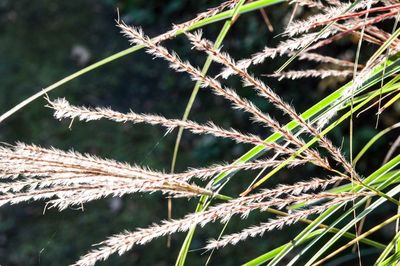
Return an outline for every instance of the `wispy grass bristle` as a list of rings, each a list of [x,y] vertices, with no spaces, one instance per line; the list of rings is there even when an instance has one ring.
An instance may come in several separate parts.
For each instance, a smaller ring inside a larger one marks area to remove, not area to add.
[[[318,78],[323,79],[329,77],[336,77],[345,78],[350,77],[354,74],[352,70],[326,70],[306,69],[308,70],[290,71],[271,74],[267,74],[266,76],[271,77],[278,78],[278,80],[287,79],[291,79],[293,80],[305,78]]]

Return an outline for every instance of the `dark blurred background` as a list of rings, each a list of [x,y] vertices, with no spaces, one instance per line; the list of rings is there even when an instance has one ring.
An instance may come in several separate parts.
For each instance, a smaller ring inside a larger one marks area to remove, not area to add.
[[[141,25],[148,36],[155,36],[169,29],[172,23],[183,22],[209,7],[217,5],[218,1],[97,0],[68,1],[40,0],[0,0],[0,113],[3,113],[33,93],[86,66],[129,47],[128,43],[115,26],[117,6],[123,20],[129,24]],[[133,230],[167,218],[167,199],[160,194],[127,196],[122,199],[104,199],[84,206],[84,211],[72,209],[61,212],[52,209],[43,214],[45,203],[26,204],[1,207],[0,212],[0,265],[66,265],[75,261],[90,249],[91,245],[125,229]],[[141,125],[121,124],[104,121],[85,123],[75,121],[70,131],[68,121],[56,121],[43,99],[39,99],[0,124],[0,141],[10,143],[18,141],[95,154],[99,156],[149,166],[155,169],[169,171],[176,132],[166,135],[164,128]],[[187,75],[170,70],[165,62],[139,51],[93,71],[70,82],[50,93],[51,98],[66,97],[72,104],[94,106],[110,106],[116,110],[155,113],[171,118],[181,118],[194,84]],[[292,7],[283,4],[266,9],[276,31],[270,33],[259,11],[242,15],[235,24],[224,42],[224,48],[238,60],[260,50],[266,45],[275,46],[281,38],[276,37],[290,17]],[[177,166],[177,171],[224,161],[231,162],[251,147],[207,136],[194,136],[185,132],[182,140]],[[191,119],[202,122],[211,120],[224,127],[231,127],[266,137],[269,131],[251,123],[247,115],[231,109],[227,102],[205,90],[201,90],[192,109]],[[304,226],[299,225],[280,232],[272,233],[216,252],[211,259],[211,265],[235,265],[248,260],[290,239]],[[309,79],[289,82],[264,79],[281,95],[302,112],[344,82],[340,80],[330,79],[322,81]],[[161,238],[145,246],[136,246],[123,257],[113,256],[103,265],[170,265],[174,263],[185,235],[180,233],[173,236],[171,248],[166,248],[166,238]],[[209,254],[197,249],[203,247],[207,239],[218,235],[223,227],[219,223],[197,231],[188,259],[189,265],[203,265]],[[355,150],[359,150],[376,132],[373,111],[366,113],[356,121]],[[374,156],[361,162],[359,172],[367,174],[380,165],[394,135],[389,135],[372,148]],[[165,44],[196,65],[203,66],[205,55],[191,51],[187,40],[182,36]],[[312,167],[306,166],[295,171],[283,171],[267,184],[290,183],[320,174]],[[238,89],[240,94],[254,101],[261,109],[287,123],[287,119],[247,88],[242,89],[238,80],[232,79],[226,84]],[[235,196],[245,189],[257,173],[237,174],[223,192]],[[270,216],[254,212],[244,223],[234,218],[225,232],[234,232],[246,226],[267,220]],[[197,199],[185,200],[174,200],[173,217],[178,218],[195,209]],[[331,54],[343,53],[351,59],[355,49],[353,40],[348,39],[327,50]],[[347,150],[347,124],[331,133],[333,141]],[[271,73],[285,61],[278,59],[262,65],[254,70],[258,74]],[[392,125],[399,117],[399,111],[393,108],[381,119],[380,128]],[[215,40],[224,22],[219,22],[205,28],[205,37]],[[291,67],[314,67],[313,63],[303,63]],[[213,64],[209,72],[215,74],[220,68]],[[388,237],[381,233],[376,239],[386,241]],[[366,250],[375,256],[374,250]]]

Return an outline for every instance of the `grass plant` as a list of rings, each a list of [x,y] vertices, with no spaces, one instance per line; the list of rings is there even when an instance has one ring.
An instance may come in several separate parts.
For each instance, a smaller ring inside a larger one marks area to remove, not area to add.
[[[362,248],[366,246],[379,250],[375,265],[397,265],[400,241],[398,226],[392,233],[392,239],[388,244],[373,240],[373,234],[389,224],[398,223],[400,216],[398,211],[386,213],[385,219],[365,228],[360,224],[384,204],[399,209],[400,175],[400,156],[394,146],[384,158],[375,158],[384,162],[381,167],[362,173],[358,171],[357,164],[370,154],[370,147],[387,133],[398,130],[399,122],[377,133],[357,154],[352,147],[353,124],[358,114],[368,108],[377,107],[380,119],[385,115],[385,111],[397,102],[400,88],[399,30],[397,24],[400,5],[395,1],[358,0],[352,3],[346,3],[336,0],[293,0],[289,4],[310,11],[304,18],[295,19],[302,14],[293,14],[294,18],[280,34],[283,41],[276,47],[267,47],[243,59],[235,59],[221,46],[229,30],[242,14],[286,2],[282,0],[229,0],[200,13],[189,21],[172,26],[171,30],[151,38],[139,27],[127,25],[118,18],[116,24],[132,46],[66,77],[31,96],[1,116],[0,123],[33,101],[44,95],[57,120],[78,120],[92,123],[104,119],[120,123],[143,123],[166,128],[167,133],[178,131],[170,172],[155,171],[146,167],[98,157],[94,155],[24,144],[3,144],[0,150],[0,205],[44,200],[47,207],[62,210],[106,197],[120,197],[127,194],[160,192],[169,197],[197,198],[198,204],[195,210],[181,218],[168,219],[143,228],[132,229],[109,237],[81,256],[74,265],[93,265],[97,262],[106,260],[113,254],[121,255],[156,238],[181,232],[187,233],[175,265],[190,264],[189,248],[198,228],[217,222],[226,224],[235,216],[245,219],[256,210],[274,217],[234,233],[221,233],[220,237],[212,236],[203,249],[217,256],[220,248],[232,248],[239,243],[275,230],[290,230],[290,226],[297,223],[307,225],[289,242],[281,244],[243,265],[300,265],[321,265],[340,256],[344,252],[356,244],[358,260],[362,261]],[[51,91],[82,75],[143,48],[154,60],[165,60],[173,71],[187,74],[196,83],[182,119],[132,111],[124,113],[105,107],[89,107],[74,105],[64,98],[52,99]],[[252,71],[269,60],[285,56],[289,59],[274,73],[268,74],[269,78],[286,79],[317,78],[345,79],[346,83],[301,113],[261,77],[257,77]],[[248,152],[230,162],[175,172],[175,165],[183,130],[200,135],[205,134],[234,141],[238,145],[245,144],[253,146]],[[199,89],[208,91],[230,103],[232,108],[247,113],[253,122],[270,134],[267,138],[230,128],[224,128],[211,121],[199,123],[189,119],[190,111]],[[164,42],[179,35],[190,43],[194,51],[208,55],[202,70],[164,46]],[[349,36],[357,39],[354,59],[345,59],[326,55],[320,51]],[[286,184],[279,181],[279,174],[283,168],[295,168],[309,165],[318,169],[318,176],[302,177],[303,181]],[[238,195],[225,195],[224,188],[232,183],[237,171],[259,170],[260,174],[249,179],[247,188]],[[251,90],[291,122],[285,123],[275,118],[241,95],[241,90]],[[330,140],[328,134],[344,123],[350,123],[350,154],[344,154],[340,144]],[[204,37],[201,28],[221,20],[226,20],[215,43]],[[317,68],[288,70],[294,60],[313,62]],[[233,77],[240,79],[242,84],[237,88],[230,87],[225,80]],[[212,63],[221,68],[218,75],[212,76],[207,72]],[[364,53],[363,47],[367,43],[374,46],[374,53]],[[276,179],[279,186],[269,187],[267,180]],[[384,30],[383,22],[393,27],[390,33]]]

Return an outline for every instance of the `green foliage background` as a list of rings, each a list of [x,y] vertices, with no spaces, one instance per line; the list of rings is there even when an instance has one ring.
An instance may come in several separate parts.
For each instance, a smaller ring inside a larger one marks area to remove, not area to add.
[[[128,23],[142,26],[147,34],[154,36],[167,30],[172,23],[182,22],[208,7],[216,5],[217,1],[174,1],[138,0],[128,1],[106,0],[63,1],[43,0],[1,0],[0,6],[0,113],[5,112],[26,97],[83,67],[128,47],[128,42],[119,33],[114,24],[117,5],[123,19]],[[89,250],[91,245],[125,229],[131,230],[137,227],[144,227],[167,216],[166,199],[159,194],[127,196],[121,202],[108,199],[85,205],[83,210],[68,210],[60,213],[49,209],[43,216],[44,204],[9,206],[0,208],[0,265],[67,265]],[[101,156],[169,171],[176,131],[166,136],[162,128],[106,122],[81,123],[75,121],[69,131],[69,123],[56,121],[42,99],[30,105],[0,125],[0,141],[12,143],[17,141],[93,153]],[[138,112],[159,113],[171,118],[181,117],[194,84],[185,74],[176,74],[161,60],[154,61],[142,51],[109,64],[63,86],[50,95],[66,97],[74,104],[108,106],[121,111],[132,109]],[[222,161],[233,161],[250,147],[209,137],[184,134],[178,159],[178,171],[190,166],[203,166]],[[269,33],[259,13],[255,12],[240,17],[224,43],[224,47],[237,59],[258,51],[266,44],[271,47],[280,40],[274,36],[279,32]],[[246,115],[231,110],[227,103],[205,91],[201,91],[193,108],[191,119],[199,121],[212,120],[225,127],[232,127],[266,136],[264,129],[250,123]],[[212,264],[233,265],[249,260],[295,235],[302,226],[298,225],[281,232],[275,232],[220,251],[213,257]],[[162,238],[142,247],[136,247],[124,257],[113,256],[106,265],[173,265],[185,234],[178,234],[173,237],[171,249],[166,247],[166,239]],[[301,112],[330,91],[330,83],[310,80],[290,82],[267,81]],[[217,236],[223,227],[217,224],[198,231],[192,247],[195,251],[188,253],[191,266],[204,263],[208,255],[199,250],[208,238]],[[356,122],[354,144],[356,152],[377,132],[371,119],[366,120],[361,117]],[[182,36],[166,44],[200,67],[206,56],[191,51],[188,43]],[[365,173],[379,166],[388,148],[383,140],[372,148],[373,157],[360,163],[360,172]],[[286,15],[290,14],[288,5],[284,4],[268,9],[275,29],[282,29]],[[180,217],[194,209],[197,200],[174,200],[173,217]],[[255,213],[245,223],[235,218],[230,224],[226,232],[234,232],[247,225],[268,219],[268,215]],[[233,181],[226,194],[241,193],[252,177],[241,174]],[[82,66],[70,53],[78,44],[90,53],[90,59]],[[302,179],[302,172],[283,171],[275,182],[292,182]],[[336,144],[343,143],[345,153],[347,147],[346,126],[335,130],[331,137]],[[381,120],[380,129],[390,125],[400,117],[399,105]],[[259,107],[268,112],[273,111],[267,103],[257,98],[245,88],[240,94],[254,100]],[[214,41],[223,23],[217,23],[206,28],[206,36]],[[265,64],[257,70],[259,74],[270,73],[284,61],[275,60],[272,64]],[[338,44],[330,53],[348,50],[350,42]],[[311,175],[314,168],[304,167],[303,172]],[[239,81],[233,80],[230,85],[239,89]],[[211,73],[216,73],[217,68],[211,67]],[[376,239],[386,240],[383,234]]]

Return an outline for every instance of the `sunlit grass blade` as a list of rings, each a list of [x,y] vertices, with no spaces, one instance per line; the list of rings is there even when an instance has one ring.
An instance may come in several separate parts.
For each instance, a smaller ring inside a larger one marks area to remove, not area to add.
[[[262,178],[252,186],[252,190],[256,188],[262,184],[290,163],[290,161],[294,159],[305,150],[309,148],[313,145],[318,142],[319,138],[314,137],[313,139],[306,143],[306,145],[301,148],[284,162],[280,165],[271,170],[271,171]],[[339,119],[332,123],[322,131],[321,130],[320,136],[324,136],[339,125],[341,123],[350,117],[355,112],[367,104],[383,91],[376,91],[372,94],[366,99],[354,107],[346,113]],[[389,88],[393,90],[398,88],[398,84],[391,86],[387,86],[382,90],[385,91]]]
[[[385,110],[391,105],[395,102],[399,100],[400,98],[400,93],[399,93],[392,98],[383,106],[378,110],[378,114],[382,113]]]
[[[312,119],[317,120],[329,106],[341,97],[342,92],[352,83],[349,83],[337,90],[313,106],[302,114],[302,117],[307,120]],[[258,156],[262,155],[264,148],[260,146],[256,146],[249,151],[234,162],[234,164],[238,164],[256,159]],[[230,178],[234,175],[234,172],[223,172],[214,178],[211,183],[215,189],[220,189],[229,182]],[[363,91],[372,86],[380,81],[382,68],[376,70],[373,76],[364,83],[359,89]],[[400,60],[395,60],[394,62],[390,62],[386,71],[387,76],[391,75],[400,68]],[[206,205],[210,203],[208,197],[202,197],[196,209],[196,212],[204,210]],[[278,133],[274,133],[264,141],[273,142],[278,141],[282,136]],[[298,123],[295,120],[286,125],[287,130],[294,130],[298,127]],[[195,231],[195,226],[188,233],[185,242],[190,242]],[[371,94],[359,108],[360,108],[371,100],[376,94]],[[348,117],[342,117],[342,121]],[[392,85],[393,82],[386,85]],[[335,124],[332,128],[336,126]]]
[[[377,225],[360,235],[355,238],[331,253],[322,259],[312,264],[315,265],[320,265],[325,262],[331,258],[335,256],[349,247],[350,247],[359,241],[372,234],[381,229],[385,226],[393,222],[400,217],[400,213],[391,217],[385,221]]]
[[[354,226],[355,223],[359,221],[365,217],[371,212],[374,210],[386,200],[384,198],[380,198],[380,199],[371,204],[371,205],[364,210],[358,215],[350,222],[341,228],[340,232],[336,234],[315,253],[311,259],[307,261],[306,265],[313,265],[317,259],[321,257],[326,251],[327,253],[328,248],[332,246],[343,234],[345,232]],[[388,195],[393,196],[400,192],[400,186],[398,186],[393,189],[387,193]],[[391,222],[397,219],[398,215],[392,217],[389,221]]]
[[[268,265],[277,265],[282,258],[292,250],[297,242],[302,240],[306,236],[315,229],[316,229],[318,225],[328,218],[335,212],[343,206],[343,204],[341,204],[336,207],[332,207],[323,213],[314,220],[314,223],[310,225],[297,235],[294,239],[292,243],[275,257]],[[387,173],[400,164],[400,155],[399,155],[381,167],[364,180],[364,183],[371,184],[376,180]],[[291,264],[292,264],[303,254],[320,239],[317,238],[304,248],[292,259]],[[362,204],[365,200],[361,200],[351,209],[356,208]],[[387,182],[387,181],[375,187],[379,188],[378,189],[384,186]],[[389,180],[393,179],[398,176],[393,176],[388,179]],[[348,210],[348,214],[350,214],[352,210]],[[335,223],[330,225],[335,226]],[[358,189],[356,186],[356,190]]]
[[[397,252],[391,256],[383,262],[378,265],[381,266],[398,266],[394,264],[397,263],[400,259],[400,252]]]
[[[287,248],[290,243],[286,243],[286,244],[280,246],[254,259],[243,264],[243,266],[256,266],[261,265],[271,260],[285,248]],[[325,231],[324,229],[318,229],[309,234],[305,239],[303,239],[301,243],[298,244],[302,244],[312,239],[318,235],[319,235]]]
[[[395,247],[396,242],[400,237],[400,232],[398,232],[392,240],[386,246],[386,247],[374,264],[375,265],[380,265],[390,254]]]
[[[324,252],[335,242],[348,230],[354,225],[354,223],[362,219],[377,207],[387,200],[384,198],[380,198],[367,208],[362,211],[357,217],[343,227],[341,229],[338,233],[331,237],[329,241],[325,243],[323,247],[321,247],[307,263],[307,266],[311,264]],[[370,184],[398,165],[400,162],[400,156],[398,156],[379,169],[364,180],[365,184]],[[365,203],[367,199],[365,198],[356,203],[352,208],[348,210],[332,223],[329,225],[334,226],[340,222],[346,217],[352,215],[354,210],[360,207]],[[320,236],[312,241],[309,245],[303,249],[292,259],[291,264],[293,264],[297,259],[314,245],[320,238]],[[398,173],[395,173],[384,182],[376,186],[377,189],[382,189],[389,185],[391,181],[398,178]],[[400,186],[398,186],[385,194],[392,196],[398,193],[400,189]],[[355,192],[361,189],[358,185],[352,188]],[[338,209],[334,210],[337,211]]]

